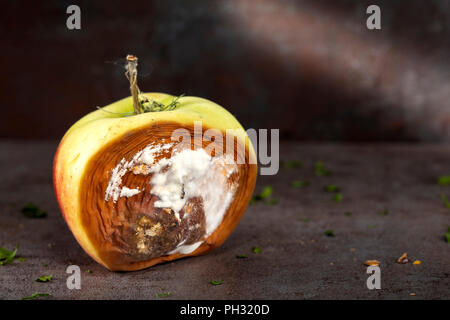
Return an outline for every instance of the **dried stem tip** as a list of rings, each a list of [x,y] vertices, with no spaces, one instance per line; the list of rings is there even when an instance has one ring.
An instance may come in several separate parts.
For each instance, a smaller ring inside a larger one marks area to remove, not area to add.
[[[135,61],[137,62],[138,58],[136,56],[132,55],[127,55],[126,59],[130,62]]]
[[[126,59],[127,61],[127,70],[125,74],[128,79],[130,83],[130,89],[133,100],[133,106],[135,114],[140,114],[141,112],[139,101],[138,97],[140,92],[138,87],[137,84],[137,69],[138,59],[136,56],[132,55],[127,55]]]

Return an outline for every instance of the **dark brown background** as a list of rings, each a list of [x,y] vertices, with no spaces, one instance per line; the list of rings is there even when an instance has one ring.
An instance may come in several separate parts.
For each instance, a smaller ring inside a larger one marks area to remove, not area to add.
[[[216,1],[204,0],[176,1],[57,1],[41,2],[3,1],[0,17],[1,43],[1,78],[2,108],[0,122],[0,137],[36,139],[60,138],[71,124],[88,112],[129,95],[122,59],[130,52],[140,57],[140,86],[142,90],[202,96],[215,101],[229,109],[248,128],[280,128],[283,139],[350,141],[450,141],[450,1],[435,1],[334,1],[236,0]],[[368,31],[365,26],[367,5],[377,3],[382,9],[382,31]],[[82,30],[70,32],[66,27],[66,7],[71,4],[80,5],[82,14]]]

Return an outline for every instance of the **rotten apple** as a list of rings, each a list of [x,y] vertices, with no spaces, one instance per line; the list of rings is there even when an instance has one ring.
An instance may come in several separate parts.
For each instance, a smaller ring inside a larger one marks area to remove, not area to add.
[[[137,59],[129,55],[127,75],[129,79],[132,96],[109,105],[87,115],[74,124],[62,138],[54,159],[54,189],[63,215],[70,229],[81,246],[92,258],[110,270],[121,271],[143,269],[162,262],[206,253],[221,245],[234,229],[246,209],[254,189],[257,173],[254,149],[245,131],[233,115],[217,104],[199,97],[178,97],[161,93],[141,93],[136,83]]]

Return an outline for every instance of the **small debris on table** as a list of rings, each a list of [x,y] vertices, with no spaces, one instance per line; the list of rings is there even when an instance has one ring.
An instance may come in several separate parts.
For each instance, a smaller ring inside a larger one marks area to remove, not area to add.
[[[377,260],[367,260],[364,264],[367,266],[379,266],[380,262]]]
[[[404,253],[397,259],[397,263],[402,264],[410,263],[409,262],[409,260],[407,256],[407,253],[406,252]]]
[[[48,216],[47,212],[42,210],[32,202],[30,202],[26,204],[21,210],[22,213],[29,218],[44,218]]]

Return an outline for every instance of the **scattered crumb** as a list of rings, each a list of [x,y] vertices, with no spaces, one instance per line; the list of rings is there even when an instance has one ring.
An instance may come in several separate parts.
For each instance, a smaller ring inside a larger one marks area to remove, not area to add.
[[[252,248],[252,252],[255,253],[260,253],[261,252],[261,248],[255,246],[255,247]]]
[[[292,160],[288,161],[280,161],[280,164],[282,168],[290,169],[293,168],[299,168],[303,166],[303,162],[298,160]]]
[[[401,264],[405,264],[409,262],[409,260],[407,256],[407,253],[406,252],[404,253],[397,259],[397,263]]]
[[[210,284],[215,285],[213,286],[221,285],[223,282],[223,280],[210,280]]]
[[[303,180],[296,180],[292,182],[291,185],[294,188],[301,188],[306,187],[310,185],[309,181]]]
[[[170,292],[163,292],[165,293],[160,293],[156,294],[156,297],[159,298],[163,298],[171,296],[173,294]]]
[[[419,260],[415,260],[413,263],[413,265],[420,265],[421,263],[421,261]]]
[[[380,262],[377,260],[367,260],[364,264],[367,266],[379,266]]]
[[[42,210],[32,202],[29,202],[21,209],[22,213],[29,218],[44,218],[48,216],[47,212]]]
[[[323,162],[321,161],[319,161],[315,163],[314,169],[316,176],[328,176],[332,175],[332,171],[326,168]]]
[[[450,176],[448,175],[444,175],[438,178],[438,184],[442,186],[449,186],[450,184]]]
[[[441,194],[440,196],[443,203],[446,208],[450,208],[450,202],[446,196],[445,194]]]
[[[336,185],[332,184],[330,185],[326,185],[324,188],[324,190],[331,193],[338,192],[340,191],[340,188]]]
[[[409,294],[411,295],[409,296],[415,296],[417,295],[413,292]]]
[[[49,282],[53,279],[53,275],[45,275],[47,276],[42,276],[36,279],[35,281],[40,282]]]
[[[341,193],[337,193],[335,194],[334,194],[333,198],[334,202],[339,203],[341,203],[343,199],[343,195]]]
[[[445,235],[445,239],[447,243],[450,243],[450,225],[447,230],[447,233]]]
[[[30,300],[35,299],[39,297],[42,297],[51,296],[50,294],[46,293],[34,293],[30,296],[21,298],[21,300]]]
[[[354,253],[355,252],[355,248],[350,248],[350,252]]]

